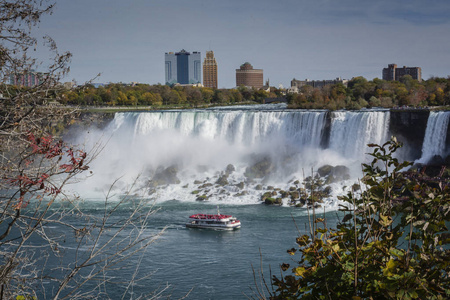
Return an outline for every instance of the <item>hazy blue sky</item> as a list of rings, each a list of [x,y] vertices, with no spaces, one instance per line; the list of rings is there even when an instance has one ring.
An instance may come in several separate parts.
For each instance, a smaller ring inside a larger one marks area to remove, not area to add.
[[[291,79],[332,79],[338,77],[349,79],[356,76],[363,76],[368,79],[381,78],[382,68],[391,63],[422,68],[423,77],[450,75],[450,0],[444,0],[212,0],[58,0],[53,14],[44,18],[37,33],[49,35],[55,39],[61,51],[71,51],[74,55],[68,80],[73,79],[80,83],[102,73],[97,82],[129,82],[134,81],[151,84],[164,83],[164,52],[184,50],[202,52],[202,61],[206,50],[214,50],[219,67],[219,87],[235,87],[235,69],[248,60],[255,68],[263,69],[265,80],[269,78],[271,85],[289,87]]]

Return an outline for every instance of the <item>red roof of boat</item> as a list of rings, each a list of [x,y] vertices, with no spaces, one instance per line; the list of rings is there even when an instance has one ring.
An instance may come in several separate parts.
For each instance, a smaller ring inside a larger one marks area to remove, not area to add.
[[[217,214],[216,215],[210,214],[196,214],[192,215],[188,218],[199,219],[224,219],[233,217],[231,215],[227,215]]]

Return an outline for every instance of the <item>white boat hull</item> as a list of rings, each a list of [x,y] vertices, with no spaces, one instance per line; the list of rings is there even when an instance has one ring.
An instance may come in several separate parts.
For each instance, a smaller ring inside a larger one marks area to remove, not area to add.
[[[218,230],[232,230],[239,229],[241,226],[241,224],[230,225],[226,225],[208,224],[200,224],[186,223],[186,227],[189,228],[209,229]]]

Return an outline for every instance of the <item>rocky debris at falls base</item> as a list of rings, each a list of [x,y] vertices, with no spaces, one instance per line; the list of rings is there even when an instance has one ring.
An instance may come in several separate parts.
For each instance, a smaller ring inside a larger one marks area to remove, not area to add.
[[[292,181],[288,190],[284,190],[279,188],[275,188],[271,186],[266,187],[269,191],[262,194],[260,199],[263,204],[270,205],[282,205],[286,203],[291,206],[313,208],[319,208],[324,204],[324,199],[331,196],[332,188],[330,184],[339,182],[350,179],[350,169],[341,165],[336,166],[326,165],[318,169],[315,175],[306,177],[301,183],[299,180]],[[351,187],[355,191],[360,189],[359,185],[355,184]]]
[[[277,170],[277,166],[269,158],[263,157],[247,167],[240,167],[240,172],[236,171],[236,167],[232,164],[228,164],[222,171],[216,171],[212,176],[204,178],[194,178],[189,182],[183,181],[183,193],[191,196],[197,201],[204,202],[212,199],[232,203],[231,198],[250,197],[257,203],[276,206],[286,205],[294,207],[307,208],[318,208],[328,203],[332,199],[336,198],[336,194],[341,194],[351,191],[357,193],[361,192],[361,186],[357,183],[350,183],[350,169],[343,165],[324,165],[305,178],[292,178],[281,186],[270,185],[270,178]],[[438,188],[449,184],[450,180],[449,156],[445,160],[440,157],[435,157],[426,165],[415,164],[410,170],[402,173],[405,178],[428,184],[430,186]],[[163,194],[169,185],[181,185],[178,166],[171,166],[165,168],[161,167],[156,169],[147,183],[151,194],[158,190]],[[403,201],[407,199],[407,195],[403,195],[395,201]]]
[[[350,178],[349,174],[350,170],[346,167],[341,165],[335,166],[325,165],[318,169],[314,176],[309,176],[301,181],[295,178],[292,179],[281,188],[269,184],[270,177],[277,167],[270,159],[264,157],[250,165],[246,167],[243,173],[236,174],[236,167],[232,164],[228,164],[223,171],[217,172],[213,176],[202,179],[196,178],[189,182],[184,181],[182,188],[188,194],[192,195],[196,201],[207,201],[211,199],[227,201],[231,197],[236,198],[248,196],[254,197],[256,203],[260,203],[268,205],[288,205],[298,207],[319,207],[324,204],[324,199],[331,196],[332,188],[330,185]],[[160,167],[155,170],[147,182],[147,188],[149,188],[149,195],[156,193],[159,189],[161,195],[169,185],[177,185],[181,184],[179,177],[179,169],[175,166],[171,166],[166,168]]]
[[[419,184],[425,184],[433,188],[442,190],[446,187],[450,187],[450,155],[444,158],[438,155],[434,155],[426,164],[422,164],[418,163],[413,165],[408,171],[402,173],[405,178],[413,181]]]

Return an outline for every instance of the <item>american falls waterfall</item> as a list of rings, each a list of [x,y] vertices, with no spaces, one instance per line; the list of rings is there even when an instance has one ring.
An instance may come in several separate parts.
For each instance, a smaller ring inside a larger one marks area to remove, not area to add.
[[[367,149],[367,144],[373,143],[380,144],[384,143],[389,138],[388,134],[389,126],[389,112],[378,112],[374,111],[369,113],[355,112],[333,112],[332,115],[330,139],[330,143],[329,148],[335,151],[344,157],[351,158],[356,158],[363,160],[367,152],[371,150]]]
[[[116,113],[110,124],[103,130],[91,130],[79,135],[78,143],[84,142],[88,151],[97,141],[105,148],[91,165],[92,177],[81,184],[77,190],[85,199],[93,199],[103,196],[115,181],[112,191],[117,195],[129,190],[158,201],[166,201],[174,199],[181,201],[207,201],[211,203],[254,204],[261,203],[261,195],[267,191],[280,190],[288,191],[296,184],[302,183],[306,177],[316,174],[319,168],[325,166],[345,166],[346,174],[338,180],[329,181],[331,195],[324,205],[331,208],[337,207],[336,196],[345,192],[362,176],[361,163],[370,158],[365,154],[371,150],[366,147],[368,143],[383,143],[390,138],[389,126],[390,112],[386,110],[350,112],[346,111],[330,112],[323,110],[288,110],[281,106],[264,105],[247,107],[211,109]],[[439,151],[424,145],[424,154]],[[430,120],[443,118],[441,113],[430,115]],[[283,205],[289,200],[283,198]]]
[[[444,157],[449,154],[449,149],[446,149],[446,140],[450,115],[450,111],[440,111],[438,112],[430,112],[428,120],[423,144],[422,149],[422,157],[416,162],[426,163],[435,156],[438,155]]]

